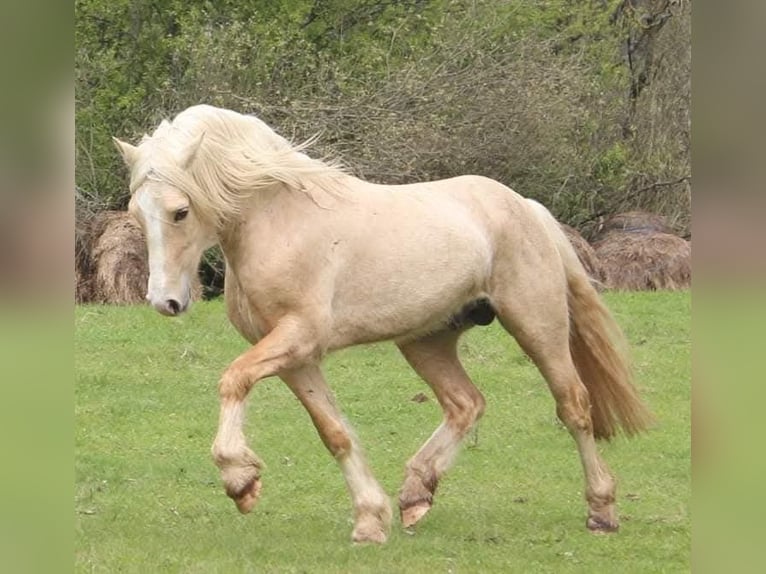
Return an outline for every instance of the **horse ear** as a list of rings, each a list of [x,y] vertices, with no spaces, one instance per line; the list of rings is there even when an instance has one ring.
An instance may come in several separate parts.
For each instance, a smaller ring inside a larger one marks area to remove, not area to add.
[[[205,132],[201,132],[200,134],[187,144],[180,154],[180,166],[185,169],[189,167],[193,161],[201,145],[205,135]]]
[[[138,149],[137,147],[113,137],[112,139],[127,166],[130,167],[134,164],[137,159],[138,155]]]

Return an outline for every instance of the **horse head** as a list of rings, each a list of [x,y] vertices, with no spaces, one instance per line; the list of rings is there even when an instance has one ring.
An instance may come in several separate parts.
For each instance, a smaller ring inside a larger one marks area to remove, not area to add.
[[[177,147],[175,153],[167,153],[152,144],[152,138],[146,138],[137,146],[114,140],[131,172],[131,184],[132,194],[128,209],[140,224],[145,234],[148,252],[149,276],[146,298],[156,310],[164,315],[176,316],[188,309],[191,301],[191,290],[200,260],[205,250],[217,242],[215,230],[197,211],[188,194],[183,190],[183,177],[167,178],[163,174],[183,172],[194,159],[203,138],[201,134],[182,147]]]

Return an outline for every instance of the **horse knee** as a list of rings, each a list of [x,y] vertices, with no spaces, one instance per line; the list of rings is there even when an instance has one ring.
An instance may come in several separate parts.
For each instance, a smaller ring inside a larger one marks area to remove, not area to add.
[[[218,389],[219,396],[221,400],[229,399],[237,402],[245,400],[251,386],[247,381],[245,373],[235,365],[231,365],[223,374],[219,380]]]

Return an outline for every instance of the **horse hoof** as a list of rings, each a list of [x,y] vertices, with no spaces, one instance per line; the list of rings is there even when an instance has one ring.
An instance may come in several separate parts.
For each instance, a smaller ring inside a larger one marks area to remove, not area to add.
[[[369,544],[367,543],[381,544],[385,543],[387,539],[387,534],[385,528],[378,524],[368,524],[364,525],[358,525],[354,530],[352,534],[352,541],[356,544]]]
[[[592,516],[587,518],[586,526],[593,534],[605,534],[617,532],[619,528],[619,524],[615,521],[593,516]]]
[[[260,479],[254,479],[243,488],[238,495],[232,497],[240,513],[245,514],[250,513],[256,504],[257,504],[262,486]]]
[[[414,525],[421,520],[426,513],[431,509],[431,505],[424,502],[422,502],[401,510],[401,520],[404,528],[408,528]]]

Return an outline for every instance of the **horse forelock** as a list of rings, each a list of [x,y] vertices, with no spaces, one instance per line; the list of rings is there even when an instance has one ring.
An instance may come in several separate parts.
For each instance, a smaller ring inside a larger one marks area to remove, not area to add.
[[[149,179],[161,180],[165,179],[162,175],[172,169],[175,162],[172,155],[173,143],[165,138],[158,138],[156,132],[151,136],[144,136],[137,148],[138,152],[136,160],[132,166],[131,173],[130,189],[132,194]]]

